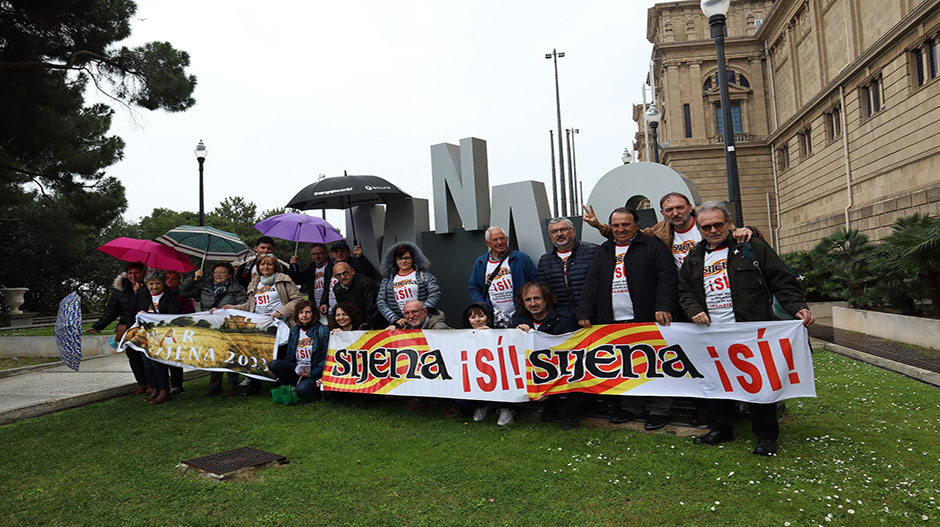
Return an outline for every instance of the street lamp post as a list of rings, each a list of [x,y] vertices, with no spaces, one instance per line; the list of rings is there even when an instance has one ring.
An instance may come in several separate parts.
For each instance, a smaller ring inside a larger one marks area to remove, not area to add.
[[[550,135],[550,148],[551,156],[552,178],[552,187],[554,211],[553,216],[558,218],[559,214],[559,208],[557,184],[557,180],[555,163],[554,144],[554,138],[553,131],[549,129]]]
[[[629,148],[630,147],[625,147],[624,151],[621,158],[623,162],[623,164],[628,164],[631,162],[632,158],[632,154]]]
[[[569,172],[570,177],[569,179],[572,183],[572,214],[576,214],[579,209],[578,207],[579,199],[576,197],[580,195],[577,189],[579,188],[580,183],[577,177],[576,152],[575,135],[579,133],[579,129],[572,127],[570,136],[571,146],[569,154],[570,161]]]
[[[702,11],[708,19],[711,30],[711,36],[715,43],[717,52],[718,82],[720,89],[720,95],[724,141],[728,192],[729,198],[735,217],[736,225],[743,225],[744,223],[740,192],[736,154],[734,140],[734,131],[728,83],[724,45],[726,26],[726,17],[730,4],[730,0],[701,0]]]
[[[655,104],[651,104],[646,113],[646,118],[651,130],[653,149],[653,163],[660,163],[659,155],[658,133],[658,127],[661,117],[661,113]]]
[[[204,162],[207,155],[207,149],[202,140],[200,140],[194,152],[198,162],[199,170],[199,226],[205,226],[204,209],[204,186],[203,182]]]
[[[559,179],[561,195],[561,216],[568,216],[566,198],[566,193],[564,179],[564,163],[562,131],[562,127],[560,107],[560,98],[557,59],[565,56],[565,52],[558,52],[555,48],[551,53],[545,53],[545,59],[553,59],[554,63],[556,98],[556,103],[558,134]]]

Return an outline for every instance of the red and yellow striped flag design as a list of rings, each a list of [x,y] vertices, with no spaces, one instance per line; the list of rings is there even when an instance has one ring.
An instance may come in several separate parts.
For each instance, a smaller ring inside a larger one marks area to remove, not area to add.
[[[630,324],[615,324],[594,326],[582,329],[574,333],[565,341],[551,348],[554,351],[583,350],[588,351],[593,348],[606,344],[615,345],[634,345],[645,343],[658,350],[667,344],[655,323],[634,323]],[[622,378],[606,379],[595,378],[586,371],[582,380],[572,383],[567,382],[575,356],[570,355],[569,372],[562,372],[553,382],[536,386],[532,381],[532,365],[527,360],[527,389],[530,399],[535,399],[544,395],[577,392],[620,395],[650,380],[645,378],[635,379],[626,379]],[[636,354],[632,362],[633,370],[641,375],[647,368],[647,360],[645,354]],[[617,353],[617,360],[605,366],[605,370],[620,370],[623,358]],[[557,366],[560,360],[553,354],[550,361]]]
[[[359,362],[359,369],[350,376],[338,377],[331,375],[336,364],[334,357],[336,349],[330,348],[326,359],[322,381],[324,388],[328,391],[336,391],[360,393],[381,394],[387,394],[396,387],[408,381],[404,378],[395,379],[391,378],[377,379],[371,376],[363,383],[357,384],[363,365]],[[395,349],[413,349],[420,354],[430,349],[422,330],[397,330],[393,333],[387,330],[380,331],[369,331],[345,349],[350,350],[373,350],[378,348]],[[403,378],[408,369],[407,358],[399,356],[396,366],[396,370]]]

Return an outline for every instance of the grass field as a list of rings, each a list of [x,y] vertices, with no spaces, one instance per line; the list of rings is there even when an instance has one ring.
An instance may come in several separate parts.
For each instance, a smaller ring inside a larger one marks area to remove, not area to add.
[[[527,419],[500,430],[491,416],[485,423],[443,417],[439,408],[408,412],[402,402],[377,398],[367,407],[322,402],[293,407],[275,405],[265,398],[200,398],[206,379],[191,382],[183,396],[160,407],[149,407],[133,395],[0,427],[0,482],[0,524],[13,526],[56,525],[526,525],[771,525],[937,525],[940,518],[940,401],[939,389],[820,350],[814,354],[819,398],[789,401],[789,418],[782,426],[780,456],[765,459],[749,454],[755,443],[746,421],[738,422],[737,441],[718,448],[693,446],[688,438],[607,428],[586,428],[564,433],[555,425]],[[241,480],[218,483],[173,469],[180,460],[247,445],[287,456],[292,463]]]

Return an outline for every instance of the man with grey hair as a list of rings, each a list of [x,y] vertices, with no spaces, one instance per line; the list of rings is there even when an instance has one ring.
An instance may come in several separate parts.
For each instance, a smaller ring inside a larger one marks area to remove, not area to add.
[[[537,280],[548,285],[558,300],[558,311],[573,315],[577,308],[581,294],[597,245],[589,242],[580,242],[577,238],[577,232],[572,222],[566,218],[554,218],[547,224],[551,241],[555,249],[541,256],[537,268]]]
[[[699,324],[773,321],[774,317],[772,304],[774,295],[786,311],[808,326],[816,320],[807,304],[797,280],[775,252],[759,238],[739,244],[732,235],[731,215],[724,204],[712,201],[701,204],[697,211],[698,225],[704,241],[695,246],[685,259],[679,274],[679,304],[693,322]],[[759,442],[753,453],[759,455],[776,455],[779,424],[776,418],[776,404],[750,403],[752,430]],[[694,443],[702,445],[714,445],[734,440],[733,425],[733,400],[708,399],[710,418],[709,433],[695,438]]]
[[[494,327],[503,328],[510,327],[510,321],[515,312],[514,289],[536,279],[537,270],[530,257],[523,252],[514,250],[509,247],[509,240],[505,230],[498,226],[492,226],[485,231],[485,242],[489,250],[476,260],[468,284],[468,291],[472,301],[486,303],[494,309]]]

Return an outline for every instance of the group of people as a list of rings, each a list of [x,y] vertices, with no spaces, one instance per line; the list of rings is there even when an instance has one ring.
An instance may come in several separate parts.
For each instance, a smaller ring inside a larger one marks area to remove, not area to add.
[[[597,218],[592,206],[585,206],[583,220],[608,239],[600,245],[579,241],[574,224],[564,217],[550,220],[547,231],[554,248],[534,262],[527,254],[511,248],[506,230],[493,225],[484,232],[487,251],[476,260],[467,284],[471,304],[463,311],[461,325],[471,329],[512,328],[558,335],[596,324],[691,322],[701,324],[775,320],[771,300],[775,297],[786,311],[809,326],[814,320],[795,277],[754,228],[735,228],[725,203],[705,202],[696,209],[684,194],[670,192],[659,201],[663,221],[641,230],[638,211],[625,206],[611,211],[605,224]],[[352,251],[345,241],[310,246],[311,263],[301,270],[296,254],[285,269],[274,256],[275,240],[261,236],[254,245],[257,256],[235,269],[228,263],[215,264],[210,278],[200,270],[180,284],[178,275],[168,280],[164,273],[151,270],[143,277],[142,265],[131,263],[117,280],[108,307],[93,332],[119,317],[119,334],[139,311],[166,313],[184,312],[181,304],[198,297],[202,311],[233,308],[283,318],[292,324],[288,348],[269,366],[280,382],[297,386],[298,395],[311,398],[319,389],[330,332],[369,329],[450,329],[439,306],[442,293],[428,260],[416,243],[399,242],[386,251],[377,270],[356,246]],[[667,397],[604,396],[600,402],[612,423],[645,420],[645,429],[656,430],[669,422],[673,400]],[[150,390],[150,404],[160,404],[178,390],[175,368],[167,368],[132,350],[127,351],[140,393]],[[699,403],[709,416],[709,432],[694,439],[697,444],[714,445],[733,440],[733,401],[710,399]],[[749,404],[753,431],[759,440],[754,454],[771,455],[777,452],[776,404]],[[577,428],[587,394],[575,393],[545,399],[541,416],[545,422],[560,418],[563,430]],[[505,404],[496,408],[498,425],[511,424],[517,406]],[[485,419],[491,406],[469,401],[460,402],[471,406],[476,422]],[[222,393],[222,373],[213,373],[207,396]],[[239,394],[237,374],[229,374],[228,395]],[[245,395],[260,392],[260,382],[251,381]]]

